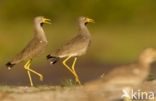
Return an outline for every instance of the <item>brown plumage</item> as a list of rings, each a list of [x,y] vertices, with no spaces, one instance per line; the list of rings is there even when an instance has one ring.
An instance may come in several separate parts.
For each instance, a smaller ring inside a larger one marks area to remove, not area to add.
[[[141,53],[138,59],[135,63],[130,63],[132,64],[125,65],[118,67],[117,67],[111,71],[102,78],[99,80],[94,81],[86,84],[86,86],[88,90],[101,89],[108,91],[120,90],[120,91],[125,88],[130,87],[135,87],[141,84],[148,76],[150,72],[150,64],[156,60],[156,49],[151,48],[147,48]]]
[[[47,59],[49,59],[52,64],[56,63],[59,59],[60,58],[68,57],[63,61],[63,63],[68,70],[75,76],[76,82],[80,83],[79,79],[74,69],[74,66],[77,59],[76,57],[85,54],[91,41],[91,36],[89,31],[86,25],[90,22],[94,22],[93,20],[85,17],[80,17],[78,21],[79,32],[78,33],[75,37],[65,44],[55,52],[51,54],[47,55]],[[73,63],[72,67],[69,67],[67,64],[66,66],[66,61],[72,57],[75,57],[75,59]]]
[[[23,61],[27,61],[27,62],[24,67],[28,72],[32,72],[38,75],[39,77],[40,75],[40,79],[42,79],[42,75],[29,68],[29,67],[31,63],[32,58],[38,55],[46,48],[47,44],[48,41],[47,41],[44,31],[42,27],[44,23],[50,23],[47,21],[51,21],[50,20],[40,16],[39,16],[35,18],[34,21],[35,33],[33,38],[22,51],[15,56],[10,62],[6,63],[7,68],[10,69],[16,64],[17,64]],[[30,81],[31,82],[31,86],[33,86],[32,79],[31,81],[31,76],[29,76]],[[27,74],[29,75],[29,73]]]
[[[35,37],[35,38],[32,39],[25,48],[12,59],[13,60],[9,62],[12,64],[17,64],[23,61],[31,59],[35,56],[37,55],[45,49],[47,45],[47,41],[42,41],[42,39],[39,39]],[[12,68],[8,66],[8,70],[10,68]]]
[[[86,37],[82,35],[77,35],[79,36],[74,37],[72,40],[67,43],[61,48],[56,51],[55,55],[61,58],[69,56],[75,57],[73,56],[80,56],[86,53],[88,47],[91,41],[89,37]]]

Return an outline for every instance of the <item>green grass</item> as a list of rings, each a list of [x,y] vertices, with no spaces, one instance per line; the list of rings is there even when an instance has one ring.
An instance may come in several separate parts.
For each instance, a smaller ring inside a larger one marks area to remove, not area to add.
[[[77,82],[71,79],[67,79],[60,82],[62,83],[60,85],[63,87],[73,87],[79,85],[76,83]]]

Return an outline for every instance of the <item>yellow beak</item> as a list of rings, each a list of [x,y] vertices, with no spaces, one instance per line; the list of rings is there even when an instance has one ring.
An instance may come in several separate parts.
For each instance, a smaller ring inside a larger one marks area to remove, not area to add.
[[[51,24],[50,20],[51,22],[51,19],[44,18],[43,21],[43,23],[50,24]]]
[[[87,22],[95,23],[96,22],[92,19],[88,18],[87,19],[86,18]]]

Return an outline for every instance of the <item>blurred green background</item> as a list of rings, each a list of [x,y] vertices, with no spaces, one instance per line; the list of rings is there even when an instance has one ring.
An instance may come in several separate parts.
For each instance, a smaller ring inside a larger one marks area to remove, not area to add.
[[[55,50],[59,47],[65,42],[74,36],[77,32],[76,21],[79,16],[86,16],[92,18],[97,22],[94,24],[89,24],[88,27],[92,35],[92,44],[88,51],[87,55],[84,56],[83,60],[89,60],[97,62],[106,63],[126,63],[135,60],[141,50],[147,47],[156,47],[156,0],[76,0],[78,1],[70,0],[1,0],[0,3],[0,47],[1,45],[0,54],[0,64],[3,65],[22,49],[33,36],[33,18],[36,16],[41,15],[46,17],[52,19],[52,25],[45,25],[44,28],[49,41],[48,47],[44,54],[34,61],[46,64],[45,55],[50,52]]]
[[[77,34],[77,20],[79,16],[86,16],[95,20],[97,22],[93,24],[88,24],[88,27],[92,35],[92,42],[91,46],[88,50],[87,54],[83,56],[79,59],[77,64],[76,69],[83,83],[100,77],[101,74],[106,73],[114,66],[131,62],[136,60],[138,55],[144,48],[148,47],[152,47],[156,48],[156,0],[76,0],[78,1],[70,0],[0,0],[0,67],[1,65],[0,74],[0,84],[7,84],[24,85],[28,85],[28,78],[25,70],[22,68],[23,64],[18,64],[12,71],[8,71],[5,67],[5,63],[7,62],[20,51],[21,51],[33,36],[33,21],[34,17],[39,16],[44,16],[53,20],[51,25],[45,25],[44,29],[49,42],[48,47],[45,52],[35,59],[34,60],[32,66],[35,70],[44,75],[44,82],[40,82],[36,76],[33,76],[33,80],[35,81],[35,84],[60,84],[60,81],[74,77],[63,67],[63,66],[60,62],[54,65],[50,65],[45,56],[50,52],[54,51],[61,46],[67,41]]]

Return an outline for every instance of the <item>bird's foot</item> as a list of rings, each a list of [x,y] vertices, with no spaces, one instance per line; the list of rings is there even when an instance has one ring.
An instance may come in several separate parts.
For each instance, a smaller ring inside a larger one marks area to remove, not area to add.
[[[33,87],[34,87],[33,83],[30,83],[30,86]]]
[[[79,85],[81,85],[81,83],[79,79],[80,78],[75,78],[76,83]]]
[[[39,75],[40,79],[40,81],[43,81],[43,75]]]

